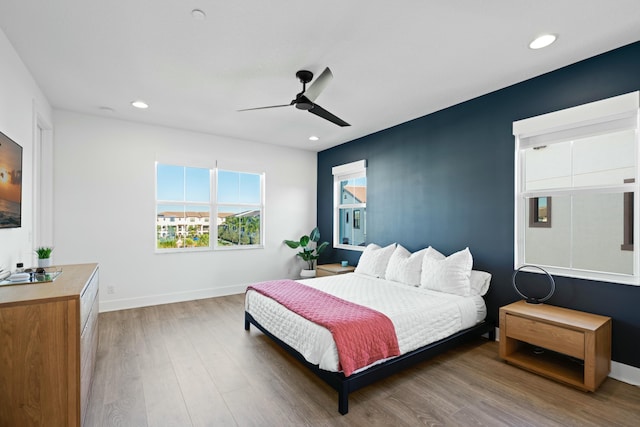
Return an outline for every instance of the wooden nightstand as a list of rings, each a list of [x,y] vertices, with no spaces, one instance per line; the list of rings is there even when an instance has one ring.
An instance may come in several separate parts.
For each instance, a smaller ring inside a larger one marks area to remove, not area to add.
[[[350,266],[342,267],[340,263],[329,264],[317,265],[316,277],[330,276],[339,274],[343,274],[352,272],[355,270],[355,266]]]
[[[524,300],[499,308],[500,335],[499,352],[501,358],[514,365],[587,391],[595,391],[609,374],[611,362],[611,318],[544,304],[527,304]]]

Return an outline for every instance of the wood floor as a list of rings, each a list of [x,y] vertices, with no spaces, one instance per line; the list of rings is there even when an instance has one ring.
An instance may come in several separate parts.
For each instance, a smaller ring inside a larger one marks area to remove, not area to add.
[[[581,392],[508,365],[499,360],[497,343],[480,339],[350,395],[349,413],[342,417],[337,411],[337,393],[311,374],[255,328],[248,332],[243,329],[243,295],[224,297],[100,314],[100,340],[97,365],[85,426],[96,426],[419,426],[637,426],[640,421],[640,388],[608,378],[596,393]]]

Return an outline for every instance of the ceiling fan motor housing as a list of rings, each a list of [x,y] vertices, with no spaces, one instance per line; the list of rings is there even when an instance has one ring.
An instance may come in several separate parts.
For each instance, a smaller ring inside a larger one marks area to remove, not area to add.
[[[305,70],[300,70],[296,72],[296,77],[304,84],[309,83],[313,78],[313,74],[311,71]]]
[[[295,108],[303,110],[309,110],[313,108],[314,104],[307,98],[303,95],[306,90],[306,84],[310,82],[313,78],[313,72],[306,70],[300,70],[296,72],[296,76],[300,81],[303,85],[303,91],[296,97]]]
[[[298,109],[305,110],[309,110],[313,108],[314,104],[307,98],[303,96],[298,96],[296,100],[295,107]]]

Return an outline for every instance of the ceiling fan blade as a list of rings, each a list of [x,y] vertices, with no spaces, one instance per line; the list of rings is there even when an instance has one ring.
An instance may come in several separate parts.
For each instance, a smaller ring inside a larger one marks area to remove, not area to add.
[[[316,104],[314,104],[312,108],[307,111],[314,114],[327,120],[332,122],[337,125],[342,127],[349,126],[350,124],[339,118]]]
[[[314,102],[315,100],[331,81],[333,77],[331,70],[327,66],[324,71],[318,76],[304,93],[305,97]]]
[[[290,106],[295,104],[295,99],[294,101],[290,101],[292,102],[288,104],[277,105],[261,107],[250,108],[237,110],[239,112],[244,111],[259,110],[264,109],[277,108]]]

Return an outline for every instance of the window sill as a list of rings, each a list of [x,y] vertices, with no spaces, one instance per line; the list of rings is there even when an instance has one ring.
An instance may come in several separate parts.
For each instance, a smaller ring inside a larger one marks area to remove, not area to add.
[[[239,246],[222,246],[199,248],[176,248],[160,249],[156,249],[155,254],[165,254],[186,253],[205,252],[226,251],[243,250],[260,249],[264,249],[264,245],[243,245]]]
[[[564,268],[541,265],[539,266],[543,268],[550,274],[556,276],[605,282],[623,284],[627,285],[640,286],[640,277],[632,275],[611,273],[601,273],[592,271],[578,270],[572,270]],[[536,269],[524,269],[524,271],[543,274]]]
[[[350,245],[338,244],[334,244],[334,249],[342,249],[347,250],[358,251],[362,252],[365,250],[366,246],[358,246]]]

